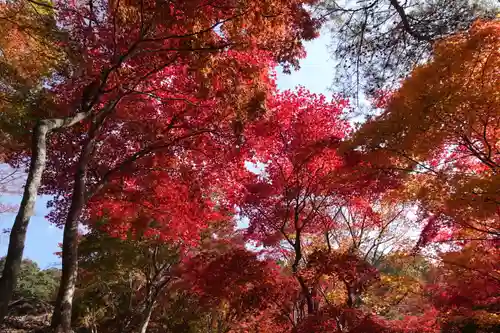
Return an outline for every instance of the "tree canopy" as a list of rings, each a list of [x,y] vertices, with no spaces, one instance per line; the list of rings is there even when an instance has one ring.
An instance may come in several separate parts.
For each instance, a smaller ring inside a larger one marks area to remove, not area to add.
[[[173,1],[141,0],[40,1],[29,0],[0,2],[0,129],[2,173],[1,187],[15,187],[10,170],[28,170],[19,207],[0,205],[0,212],[17,210],[6,256],[0,261],[0,323],[7,330],[9,310],[20,299],[38,299],[54,307],[48,332],[69,333],[74,329],[91,332],[236,333],[345,333],[496,332],[500,327],[499,289],[500,181],[500,25],[491,4],[466,1],[372,1],[348,2],[300,0],[214,0]],[[348,94],[327,96],[310,92],[304,87],[282,92],[276,83],[276,66],[290,73],[305,55],[304,42],[314,39],[328,20],[339,43],[335,53],[356,68],[341,71]],[[50,195],[48,222],[63,229],[60,269],[40,270],[37,264],[23,257],[27,231],[37,195]],[[363,81],[371,94],[370,116],[358,126],[347,120]]]

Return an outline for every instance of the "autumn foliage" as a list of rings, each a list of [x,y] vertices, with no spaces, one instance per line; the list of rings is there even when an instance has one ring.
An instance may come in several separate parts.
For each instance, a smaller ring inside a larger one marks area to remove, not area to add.
[[[64,229],[61,282],[52,319],[52,329],[66,333],[75,325],[95,332],[332,333],[380,333],[455,332],[471,328],[484,333],[500,328],[499,289],[499,126],[500,30],[499,21],[477,21],[470,29],[435,42],[431,59],[415,68],[395,92],[378,92],[373,109],[380,111],[358,127],[347,120],[352,103],[338,94],[328,98],[300,87],[293,91],[280,91],[276,82],[276,65],[290,73],[305,55],[303,42],[317,37],[321,22],[310,10],[316,0],[230,0],[203,1],[97,0],[93,1],[16,1],[0,3],[0,26],[11,33],[0,35],[0,120],[1,160],[17,167],[31,164],[27,187],[11,239],[17,240],[18,260],[22,257],[24,238],[37,194],[51,195],[49,221]],[[15,280],[15,260],[7,260],[11,270],[10,287]],[[34,128],[30,131],[18,131],[21,123]],[[11,299],[2,295],[3,312]],[[36,17],[43,17],[44,27],[36,23]]]
[[[387,105],[382,115],[365,124],[354,141],[368,151],[377,152],[372,158],[379,167],[413,169],[403,196],[418,200],[428,212],[426,216],[428,224],[423,237],[430,240],[437,235],[438,229],[448,228],[453,235],[442,237],[471,238],[478,234],[498,235],[498,221],[499,155],[498,138],[499,60],[500,27],[498,21],[486,22],[479,21],[467,32],[455,35],[436,44],[432,61],[416,68],[399,90],[386,100]]]

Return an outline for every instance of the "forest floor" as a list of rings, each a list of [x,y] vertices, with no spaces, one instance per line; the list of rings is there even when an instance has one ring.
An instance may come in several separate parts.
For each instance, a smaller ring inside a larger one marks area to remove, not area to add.
[[[17,301],[9,308],[9,314],[6,318],[3,325],[0,328],[0,332],[5,333],[36,333],[45,331],[49,326],[53,308],[50,304],[36,300],[25,299]]]

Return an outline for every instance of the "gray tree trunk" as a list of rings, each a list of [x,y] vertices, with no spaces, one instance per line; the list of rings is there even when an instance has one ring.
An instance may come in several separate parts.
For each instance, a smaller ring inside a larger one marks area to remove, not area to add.
[[[4,267],[0,281],[0,323],[2,323],[7,313],[9,303],[11,300],[16,284],[23,256],[24,247],[28,225],[31,217],[33,213],[38,191],[41,181],[42,174],[46,163],[46,138],[50,129],[47,124],[40,122],[34,128],[32,140],[32,154],[29,171],[21,203],[10,234],[8,250]]]
[[[89,116],[91,112],[81,112],[72,117],[40,120],[35,127],[33,131],[32,142],[32,153],[28,175],[24,190],[23,196],[10,235],[8,250],[4,267],[0,281],[0,323],[2,323],[7,313],[9,302],[11,301],[14,289],[16,285],[21,263],[22,261],[27,230],[31,216],[33,215],[34,208],[43,172],[45,168],[47,155],[47,136],[54,129],[72,126]]]
[[[78,234],[79,218],[86,202],[86,179],[87,169],[94,149],[95,143],[100,124],[92,124],[91,130],[82,150],[75,175],[70,207],[64,227],[62,253],[62,272],[60,284],[51,324],[52,328],[59,333],[71,333],[72,304],[76,284],[78,265]]]
[[[154,307],[155,301],[149,301],[146,307],[145,312],[144,318],[142,320],[139,327],[139,333],[146,333]]]

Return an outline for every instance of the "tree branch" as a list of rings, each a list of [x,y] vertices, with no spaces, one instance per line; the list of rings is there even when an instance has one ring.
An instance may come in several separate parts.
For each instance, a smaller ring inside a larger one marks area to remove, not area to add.
[[[410,24],[408,20],[408,17],[405,12],[403,7],[399,4],[398,0],[390,0],[391,5],[392,5],[397,12],[400,17],[405,31],[413,37],[419,41],[423,41],[432,42],[433,40],[431,37],[423,35],[413,29]]]

